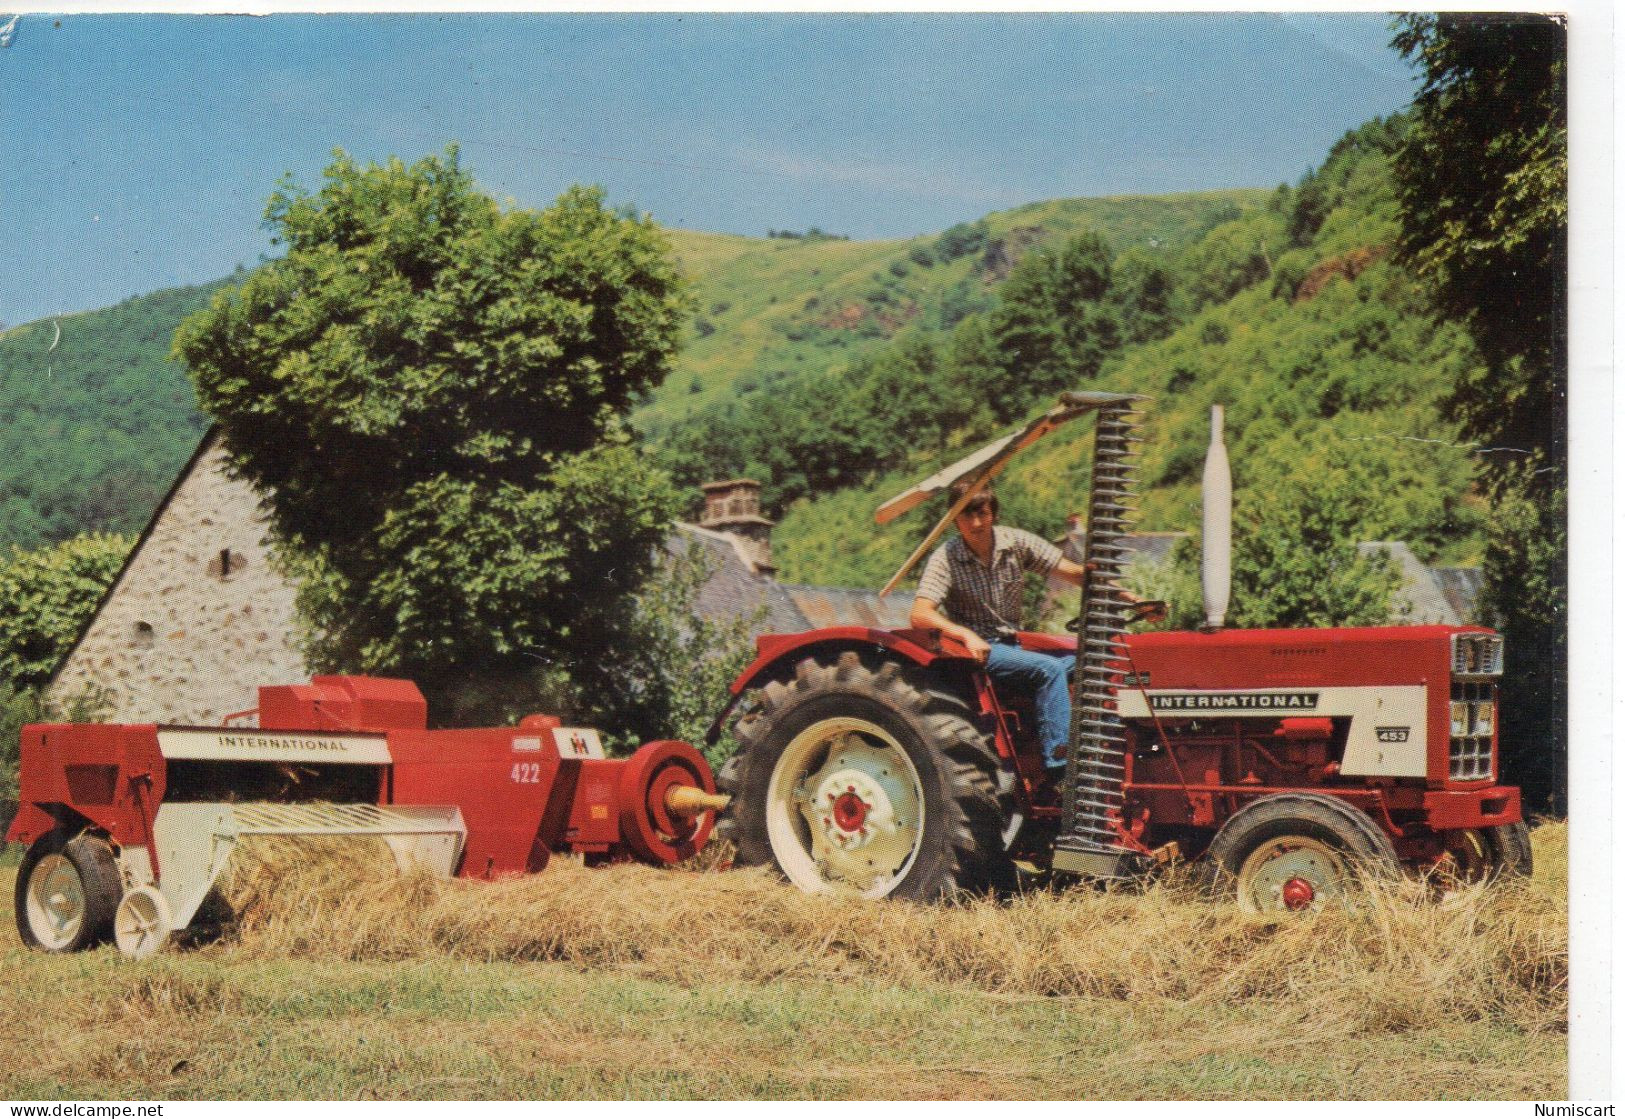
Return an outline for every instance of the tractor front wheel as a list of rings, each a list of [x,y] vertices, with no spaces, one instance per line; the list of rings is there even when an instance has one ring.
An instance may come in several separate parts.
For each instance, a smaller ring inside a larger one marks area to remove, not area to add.
[[[737,765],[724,770],[739,792],[733,810],[733,834],[741,864],[773,864],[795,885],[807,892],[935,900],[963,891],[981,892],[1009,886],[1015,871],[1000,842],[1004,818],[996,791],[997,762],[961,704],[942,693],[913,685],[893,661],[871,671],[850,651],[833,664],[804,659],[793,681],[770,683],[757,694],[734,730],[743,747]]]
[[[1370,817],[1337,798],[1312,794],[1282,794],[1253,801],[1226,821],[1214,838],[1203,861],[1207,883],[1213,894],[1232,897],[1245,912],[1266,913],[1314,910],[1346,895],[1361,874],[1375,877],[1399,873],[1399,861],[1391,840]]]
[[[1529,829],[1524,821],[1505,825],[1447,834],[1445,864],[1449,878],[1459,882],[1493,881],[1503,877],[1530,877],[1533,871],[1533,854]]]
[[[50,833],[37,840],[24,856],[17,875],[14,900],[17,925],[25,944],[52,953],[72,952],[91,947],[108,939],[123,887],[110,846],[101,838],[85,834],[67,841],[61,833]]]

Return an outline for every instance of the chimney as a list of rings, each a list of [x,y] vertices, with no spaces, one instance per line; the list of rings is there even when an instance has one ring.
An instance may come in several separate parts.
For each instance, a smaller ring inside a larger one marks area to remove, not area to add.
[[[760,509],[760,484],[748,478],[707,483],[700,486],[706,502],[700,523],[700,527],[731,534],[739,539],[757,574],[772,575],[776,569],[771,560],[771,530],[774,522],[762,516]]]

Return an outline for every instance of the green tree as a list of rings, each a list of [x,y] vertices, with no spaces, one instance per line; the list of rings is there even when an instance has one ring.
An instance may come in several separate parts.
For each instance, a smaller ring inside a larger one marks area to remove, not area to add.
[[[630,672],[623,674],[632,686],[608,689],[596,694],[604,706],[597,713],[605,724],[628,728],[628,734],[615,744],[623,750],[657,738],[679,738],[700,747],[714,717],[728,699],[728,686],[754,656],[751,634],[765,607],[755,616],[711,618],[697,610],[700,591],[714,569],[701,545],[692,544],[674,550],[629,604],[628,631],[632,637]],[[725,738],[706,751],[713,765],[720,765],[735,749]]]
[[[1391,599],[1401,577],[1385,556],[1361,556],[1357,548],[1365,495],[1358,479],[1340,470],[1306,472],[1273,482],[1266,488],[1250,488],[1240,493],[1236,507],[1230,623],[1241,628],[1306,628],[1387,624],[1391,615]]]
[[[124,535],[95,533],[78,536],[54,546],[31,551],[12,548],[9,556],[0,561],[0,601],[6,604],[0,614],[0,679],[23,689],[43,687],[84,628],[130,551],[132,538]]]
[[[314,195],[285,180],[271,197],[265,221],[287,251],[182,324],[174,343],[243,475],[267,495],[282,564],[298,578],[309,655],[319,668],[399,673],[419,680],[439,720],[500,718],[544,700],[567,711],[581,708],[584,688],[625,648],[603,625],[642,582],[677,504],[667,480],[634,445],[621,419],[628,406],[666,377],[687,307],[665,240],[651,222],[606,209],[600,192],[574,187],[545,211],[503,210],[475,188],[453,149],[407,167],[398,160],[362,167],[340,152]]]
[[[1025,414],[1031,403],[1061,389],[1077,387],[1097,377],[1107,357],[1120,346],[1117,316],[1106,300],[1112,281],[1112,254],[1104,239],[1091,232],[1071,238],[1058,249],[1038,249],[1025,254],[1000,290],[1000,302],[988,315],[988,328],[1005,389],[994,407],[1002,423]]]
[[[1482,359],[1459,375],[1443,407],[1483,449],[1482,480],[1495,505],[1486,565],[1486,614],[1508,638],[1501,734],[1508,778],[1522,786],[1529,802],[1563,811],[1566,687],[1561,669],[1566,655],[1565,470],[1561,411],[1566,368],[1564,275],[1567,213],[1565,28],[1550,16],[1414,15],[1399,17],[1394,46],[1423,69],[1413,128],[1393,160],[1402,211],[1401,251],[1434,285],[1439,316],[1464,322]]]

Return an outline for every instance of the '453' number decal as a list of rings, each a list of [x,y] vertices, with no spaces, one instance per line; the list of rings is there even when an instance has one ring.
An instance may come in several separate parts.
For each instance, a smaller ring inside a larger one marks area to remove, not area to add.
[[[539,783],[541,767],[539,763],[533,762],[516,762],[513,767],[511,777],[512,781],[516,783]]]

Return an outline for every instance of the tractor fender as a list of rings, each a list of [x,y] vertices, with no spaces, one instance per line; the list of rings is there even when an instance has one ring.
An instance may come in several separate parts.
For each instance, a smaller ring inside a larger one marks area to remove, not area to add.
[[[881,650],[904,658],[920,666],[946,659],[960,659],[937,649],[934,634],[926,630],[884,630],[858,626],[828,627],[796,634],[765,634],[757,639],[757,658],[729,685],[730,697],[706,732],[705,743],[715,743],[731,712],[750,690],[766,680],[791,675],[794,664],[810,656],[829,656],[849,649],[863,651]]]

